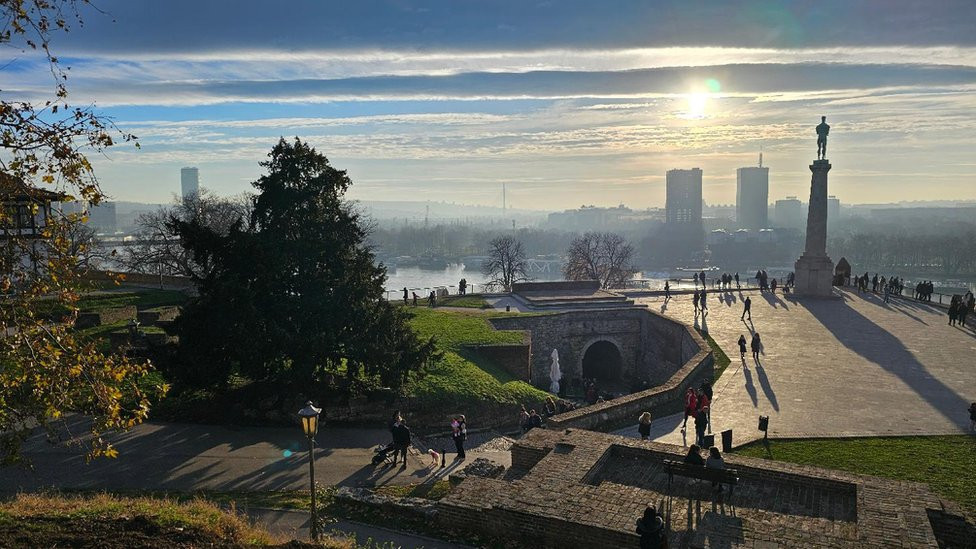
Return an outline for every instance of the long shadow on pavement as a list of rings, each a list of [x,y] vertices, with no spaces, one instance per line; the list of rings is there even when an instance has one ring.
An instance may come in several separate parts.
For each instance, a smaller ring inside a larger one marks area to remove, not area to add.
[[[899,378],[935,409],[953,423],[961,427],[965,427],[962,417],[969,404],[955,391],[933,376],[922,374],[926,369],[905,346],[902,341],[845,303],[849,298],[845,296],[845,301],[812,299],[803,301],[803,305],[844,346]]]

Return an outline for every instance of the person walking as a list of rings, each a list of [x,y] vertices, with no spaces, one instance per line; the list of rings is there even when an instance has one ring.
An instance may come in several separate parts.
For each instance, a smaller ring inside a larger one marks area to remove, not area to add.
[[[452,437],[456,447],[457,455],[457,459],[462,461],[466,459],[464,444],[466,440],[466,420],[464,415],[459,415],[452,424]]]
[[[705,432],[708,424],[708,407],[706,406],[697,410],[695,418],[696,443],[700,446],[704,445]]]
[[[699,310],[699,304],[700,296],[699,292],[696,286],[696,288],[693,295],[693,300],[694,308],[696,315]]]
[[[890,284],[883,286],[883,302],[885,303],[889,303],[891,288]]]
[[[949,325],[954,326],[957,318],[958,312],[958,301],[953,300],[950,305],[948,309]]]
[[[408,290],[405,286],[402,291],[403,297],[403,304],[406,306],[408,303]]]
[[[699,277],[698,276],[698,272],[694,273],[694,282],[696,290],[697,290]]]
[[[969,310],[966,303],[962,301],[958,308],[958,319],[961,326],[966,327],[966,320]]]
[[[700,386],[700,392],[702,396],[699,403],[699,407],[708,407],[708,432],[711,433],[710,411],[713,395],[713,391],[711,383],[707,380],[704,380]],[[700,402],[704,399],[704,403]]]
[[[752,354],[754,359],[758,364],[759,360],[759,355],[762,350],[762,345],[760,335],[758,332],[755,332],[752,337],[751,346]]]
[[[684,422],[681,431],[682,433],[686,432],[687,421],[689,416],[694,417],[697,407],[697,396],[695,391],[692,387],[688,387],[685,394],[685,401]]]
[[[638,431],[641,437],[641,440],[648,440],[650,435],[651,420],[651,416],[650,412],[646,411],[640,415],[638,423]]]
[[[704,313],[707,308],[706,301],[706,290],[703,288],[701,291],[699,298],[700,305],[699,305],[702,312]]]
[[[666,301],[670,299],[671,298],[669,281],[667,280],[666,279],[664,287],[665,295],[665,299]]]
[[[738,341],[738,344],[740,352],[740,358],[744,361],[745,356],[747,349],[747,342],[744,334],[740,334],[740,337]]]
[[[402,455],[402,467],[406,468],[407,452],[411,442],[411,434],[410,430],[401,418],[392,429],[393,441],[395,446],[394,453],[394,466]]]
[[[744,302],[744,309],[740,320],[745,320],[747,314],[751,322],[751,298],[747,296]]]
[[[735,284],[736,282],[736,287],[737,289],[741,289],[740,281],[738,272],[736,272],[734,276]]]

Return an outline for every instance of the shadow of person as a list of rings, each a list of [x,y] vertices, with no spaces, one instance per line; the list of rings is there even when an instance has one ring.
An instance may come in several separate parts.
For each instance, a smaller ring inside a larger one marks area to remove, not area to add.
[[[757,390],[753,382],[751,373],[744,358],[743,361],[743,373],[745,380],[745,388],[752,401],[754,407],[758,406]]]
[[[779,411],[778,401],[763,367],[757,359],[756,373],[759,383],[763,390],[764,394],[773,407],[774,411]]]
[[[845,347],[900,379],[933,408],[964,431],[969,427],[964,412],[970,403],[942,381],[930,373],[928,369],[916,359],[914,354],[907,349],[903,341],[860,313],[845,302],[840,304],[835,300],[809,300],[803,304],[817,320]]]

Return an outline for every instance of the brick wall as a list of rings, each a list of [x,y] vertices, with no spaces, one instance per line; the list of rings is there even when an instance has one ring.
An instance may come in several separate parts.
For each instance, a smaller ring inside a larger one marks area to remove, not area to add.
[[[514,283],[512,289],[512,293],[517,293],[531,291],[585,291],[587,290],[596,291],[600,289],[600,285],[598,281],[556,281],[554,282],[538,282]]]

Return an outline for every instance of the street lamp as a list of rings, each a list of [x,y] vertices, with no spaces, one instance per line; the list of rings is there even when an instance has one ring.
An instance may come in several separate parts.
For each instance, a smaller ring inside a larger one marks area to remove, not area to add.
[[[313,406],[311,401],[307,401],[306,406],[297,413],[301,419],[303,431],[308,439],[309,445],[309,464],[311,495],[311,517],[310,536],[312,541],[317,541],[316,490],[314,476],[314,438],[317,433],[318,425],[318,419],[321,409]]]

